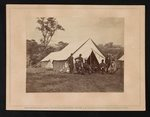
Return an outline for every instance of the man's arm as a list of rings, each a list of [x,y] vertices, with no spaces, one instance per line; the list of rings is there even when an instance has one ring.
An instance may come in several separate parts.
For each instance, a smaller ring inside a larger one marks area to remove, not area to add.
[[[76,59],[75,57],[75,60],[79,58],[78,56]]]

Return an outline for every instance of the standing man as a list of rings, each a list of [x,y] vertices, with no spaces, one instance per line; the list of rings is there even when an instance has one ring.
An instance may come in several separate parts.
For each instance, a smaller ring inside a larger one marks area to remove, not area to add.
[[[83,61],[82,54],[79,54],[79,57],[75,58],[75,61],[79,61],[77,62],[78,64],[78,72],[83,73]]]
[[[71,53],[72,54],[68,57],[67,61],[69,66],[70,72],[71,73],[73,73],[74,66],[73,59],[73,54]]]
[[[108,68],[109,68],[111,63],[111,59],[109,55],[108,53],[105,59],[105,62],[107,66],[106,65],[107,69],[106,71],[108,72]]]
[[[78,58],[78,62],[79,61],[81,66],[83,67],[83,61],[82,54],[79,54],[79,57],[75,58],[76,61]]]

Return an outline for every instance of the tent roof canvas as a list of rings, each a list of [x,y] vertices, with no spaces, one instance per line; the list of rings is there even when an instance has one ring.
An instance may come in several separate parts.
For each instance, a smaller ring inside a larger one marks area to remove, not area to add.
[[[99,63],[100,63],[103,58],[104,60],[104,58],[103,54],[99,51],[96,45],[93,41],[92,39],[89,39],[85,41],[73,42],[68,45],[63,49],[60,51],[51,53],[42,60],[42,61],[46,61],[51,60],[51,61],[56,60],[65,60],[69,57],[71,53],[73,53],[73,57],[75,58],[79,56],[79,54],[82,54],[82,57],[85,59],[87,59],[91,53],[93,51]]]

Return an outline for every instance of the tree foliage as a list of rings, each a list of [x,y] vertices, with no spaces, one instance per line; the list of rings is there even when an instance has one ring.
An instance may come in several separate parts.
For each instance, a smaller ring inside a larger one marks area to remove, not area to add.
[[[57,30],[64,30],[62,31],[66,30],[59,24],[58,25],[58,20],[57,22],[56,18],[52,17],[44,18],[46,17],[38,17],[37,20],[37,22],[39,25],[37,28],[42,34],[43,37],[40,41],[42,45],[46,48],[48,47],[48,45],[50,42],[53,36]]]
[[[50,53],[56,51],[58,51],[62,49],[66,46],[69,44],[62,41],[59,42],[55,45],[57,46],[47,46],[47,50],[46,48],[44,52],[43,49],[44,48],[45,48],[42,44],[38,44],[34,39],[31,40],[27,40],[26,45],[27,43],[27,59],[26,57],[27,63],[27,67],[30,66],[32,66],[39,62]]]
[[[60,41],[55,45],[57,46],[56,51],[58,51],[62,49],[68,45],[68,43],[61,41]]]
[[[111,54],[117,59],[119,59],[124,53],[124,48],[122,46],[113,44],[113,42],[108,42],[110,43],[107,43],[103,45],[104,44],[99,44],[98,46],[100,50],[104,55],[105,57],[108,53]]]

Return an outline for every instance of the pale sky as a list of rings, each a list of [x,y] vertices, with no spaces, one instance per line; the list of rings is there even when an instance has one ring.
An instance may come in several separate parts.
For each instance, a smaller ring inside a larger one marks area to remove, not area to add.
[[[89,16],[73,16],[73,14],[70,18],[70,16],[60,17],[56,17],[57,20],[59,24],[61,24],[65,29],[65,31],[58,30],[53,37],[51,43],[56,43],[60,41],[68,42],[69,43],[71,41],[79,41],[83,39],[86,40],[89,38],[92,38],[95,42],[97,44],[104,44],[109,42],[113,42],[114,44],[118,44],[123,46],[124,42],[124,20],[123,18],[107,17],[101,17],[94,15],[94,17]],[[26,28],[27,32],[26,33],[27,39],[34,39],[39,42],[40,38],[42,38],[41,32],[36,29],[36,28],[38,25],[36,22],[37,19],[32,17],[33,18],[29,18],[26,23]]]

